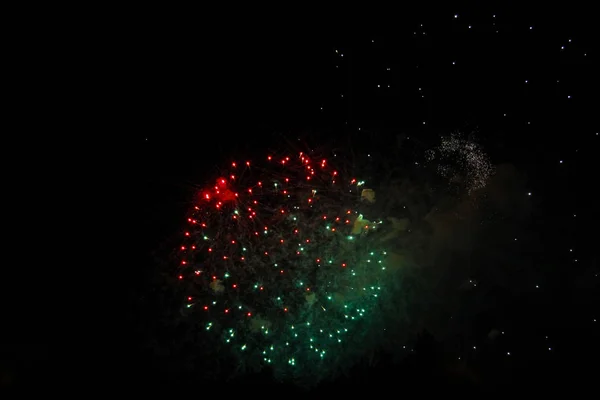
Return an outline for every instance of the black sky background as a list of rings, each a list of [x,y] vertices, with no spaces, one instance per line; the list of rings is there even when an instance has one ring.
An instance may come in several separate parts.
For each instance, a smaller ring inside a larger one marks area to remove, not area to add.
[[[512,345],[524,353],[536,343],[537,334],[548,329],[557,334],[564,350],[551,372],[540,367],[545,361],[535,350],[516,367],[499,366],[492,355],[489,362],[507,382],[540,383],[552,376],[558,386],[576,382],[581,386],[593,369],[584,364],[597,359],[596,329],[589,326],[597,293],[580,289],[597,265],[596,211],[598,132],[598,45],[592,38],[598,26],[589,8],[542,8],[507,4],[500,7],[441,9],[424,3],[421,10],[368,10],[351,18],[342,13],[326,16],[315,9],[274,14],[274,10],[234,13],[201,10],[194,14],[145,9],[118,12],[108,18],[82,18],[55,39],[39,39],[38,44],[44,51],[45,72],[36,77],[55,92],[44,91],[40,98],[54,104],[65,96],[70,107],[43,112],[46,123],[62,133],[66,150],[76,142],[78,159],[89,157],[96,180],[75,178],[74,182],[98,183],[91,189],[100,214],[110,227],[97,233],[106,251],[98,251],[105,267],[86,274],[87,289],[70,283],[66,286],[80,294],[93,287],[95,312],[74,308],[67,312],[68,332],[39,335],[37,329],[5,343],[3,374],[22,387],[37,379],[52,388],[132,385],[143,391],[152,387],[151,381],[172,384],[147,355],[136,348],[137,308],[156,272],[150,253],[178,230],[196,185],[211,175],[207,172],[234,154],[247,154],[270,147],[274,140],[303,138],[315,144],[322,140],[344,143],[350,138],[363,148],[378,151],[373,132],[381,142],[403,133],[428,143],[444,132],[475,130],[495,164],[507,162],[526,172],[534,198],[534,224],[545,241],[548,256],[571,264],[572,258],[561,252],[567,242],[577,244],[580,262],[563,281],[570,291],[551,291],[538,298],[500,305],[516,326],[526,327]],[[391,383],[402,374],[427,383],[435,346],[429,345],[423,356],[393,370],[360,371],[356,376]],[[572,209],[582,216],[575,225],[563,210]],[[55,321],[52,314],[43,313],[39,320]],[[349,384],[352,378],[332,388],[334,392]],[[556,163],[563,159],[568,169]]]

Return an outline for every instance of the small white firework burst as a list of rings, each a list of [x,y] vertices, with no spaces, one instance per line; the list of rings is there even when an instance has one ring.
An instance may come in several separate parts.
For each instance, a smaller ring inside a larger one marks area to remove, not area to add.
[[[449,177],[451,182],[462,181],[468,193],[485,187],[489,178],[494,173],[494,168],[487,155],[480,145],[468,139],[463,138],[459,133],[454,133],[447,137],[443,137],[439,146],[432,150],[427,151],[425,155],[426,159],[431,162],[437,159],[437,172],[442,176]]]

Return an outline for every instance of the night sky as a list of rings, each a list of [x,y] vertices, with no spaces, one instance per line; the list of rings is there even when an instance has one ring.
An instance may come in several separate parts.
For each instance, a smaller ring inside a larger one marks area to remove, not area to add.
[[[73,373],[79,382],[116,388],[122,385],[145,390],[160,387],[196,388],[196,396],[212,391],[224,397],[229,389],[248,394],[263,390],[286,395],[293,389],[276,385],[264,376],[250,376],[229,386],[207,388],[187,376],[177,377],[170,365],[151,355],[136,339],[144,320],[154,318],[148,304],[161,268],[153,256],[181,228],[193,194],[209,180],[215,165],[229,163],[232,157],[264,153],[286,140],[307,142],[312,146],[352,143],[357,150],[376,154],[399,137],[434,144],[439,136],[455,132],[474,133],[494,165],[510,165],[524,180],[510,189],[523,196],[510,209],[517,215],[521,204],[529,210],[526,222],[504,226],[492,240],[525,243],[512,253],[498,245],[504,261],[522,266],[510,278],[511,295],[490,295],[494,299],[463,296],[459,324],[437,336],[435,327],[448,324],[434,316],[429,327],[406,344],[406,357],[396,363],[386,359],[371,367],[359,366],[349,376],[314,390],[311,394],[352,393],[352,388],[363,387],[370,393],[389,389],[394,396],[443,390],[519,393],[519,387],[547,394],[561,387],[576,395],[593,389],[597,372],[599,318],[598,308],[600,273],[597,255],[597,161],[600,126],[598,119],[598,65],[597,22],[589,9],[455,8],[410,12],[401,9],[366,13],[359,19],[301,16],[226,17],[200,13],[198,18],[141,11],[106,25],[106,35],[96,34],[89,44],[98,51],[90,78],[101,95],[98,123],[108,143],[106,155],[119,166],[118,181],[129,186],[112,197],[135,220],[121,225],[137,233],[115,286],[121,306],[102,324],[112,344],[88,349],[90,356],[50,374],[56,359],[49,356],[17,356],[4,367],[7,386],[27,384],[30,371],[47,376],[51,386],[62,387],[61,378]],[[479,277],[484,285],[494,286],[494,276]],[[49,340],[47,354],[57,353]],[[488,308],[470,307],[481,300]]]

